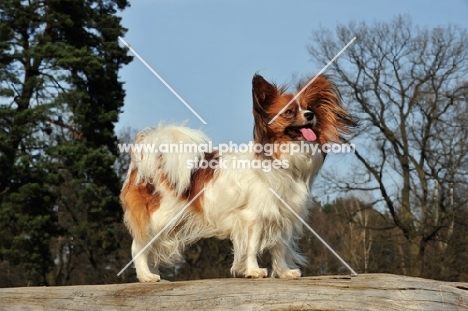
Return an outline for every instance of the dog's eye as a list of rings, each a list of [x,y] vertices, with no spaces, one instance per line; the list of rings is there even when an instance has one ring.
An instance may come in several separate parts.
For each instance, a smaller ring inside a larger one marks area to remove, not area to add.
[[[287,110],[283,113],[287,116],[289,116],[293,114],[293,111],[289,109]]]

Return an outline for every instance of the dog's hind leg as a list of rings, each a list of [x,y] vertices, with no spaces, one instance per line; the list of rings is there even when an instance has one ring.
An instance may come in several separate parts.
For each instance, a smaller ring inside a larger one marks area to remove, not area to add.
[[[140,282],[156,282],[160,281],[160,276],[151,272],[148,265],[148,256],[151,251],[150,247],[146,248],[140,255],[139,253],[146,245],[134,239],[132,245],[132,257],[134,258],[134,262],[136,270],[137,277]]]

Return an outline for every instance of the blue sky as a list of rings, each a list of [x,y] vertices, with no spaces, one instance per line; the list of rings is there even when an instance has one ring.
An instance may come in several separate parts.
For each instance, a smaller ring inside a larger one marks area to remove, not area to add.
[[[468,0],[434,1],[314,1],[308,0],[280,1],[274,0],[262,1],[235,0],[136,0],[131,2],[131,7],[122,13],[124,26],[129,29],[124,39],[208,124],[202,124],[137,58],[121,70],[120,75],[125,84],[126,94],[125,105],[117,129],[129,126],[138,130],[158,124],[161,120],[179,122],[187,120],[190,126],[203,129],[215,143],[231,141],[240,143],[251,140],[253,120],[251,113],[251,78],[257,71],[267,79],[282,84],[294,79],[317,73],[325,64],[315,64],[311,62],[306,46],[311,43],[311,32],[321,27],[334,29],[338,23],[347,23],[351,21],[388,21],[397,14],[409,14],[417,25],[435,27],[452,23],[468,29]]]
[[[251,110],[251,78],[257,71],[268,80],[282,84],[301,77],[315,75],[325,64],[313,64],[306,48],[311,42],[311,33],[320,27],[334,29],[338,23],[345,24],[351,21],[389,21],[397,14],[408,14],[417,25],[430,28],[452,24],[468,28],[468,0],[435,1],[431,0],[361,1],[323,1],[301,0],[288,1],[208,0],[136,0],[131,2],[131,7],[121,13],[124,27],[129,29],[124,39],[208,124],[203,124],[136,58],[120,72],[121,80],[125,82],[126,95],[125,104],[117,128],[131,127],[138,130],[156,125],[161,121],[172,122],[188,121],[188,126],[203,129],[215,144],[231,141],[241,143],[251,140],[253,121]]]

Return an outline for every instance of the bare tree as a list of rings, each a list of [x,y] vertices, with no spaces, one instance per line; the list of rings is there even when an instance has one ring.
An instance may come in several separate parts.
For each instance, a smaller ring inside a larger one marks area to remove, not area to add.
[[[350,234],[349,239],[349,249],[351,253],[351,257],[356,266],[360,266],[362,262],[364,266],[363,272],[368,274],[369,268],[369,259],[373,241],[372,234],[374,233],[370,229],[370,223],[369,225],[371,209],[370,210],[364,206],[361,206],[361,202],[355,198],[351,198],[344,206],[344,210],[348,219],[349,219],[348,224]]]
[[[466,30],[453,26],[430,29],[416,27],[408,16],[398,16],[390,22],[369,24],[352,22],[346,25],[339,25],[334,33],[325,29],[315,32],[308,50],[315,61],[325,64],[354,36],[358,38],[339,59],[331,65],[330,70],[336,79],[345,101],[361,119],[362,127],[354,139],[357,149],[355,153],[356,165],[352,175],[331,179],[335,186],[345,191],[356,190],[370,192],[376,199],[374,203],[377,210],[389,213],[395,227],[399,229],[406,241],[401,250],[405,257],[401,272],[413,275],[425,276],[425,252],[429,242],[439,246],[442,253],[453,232],[453,221],[458,210],[465,202],[452,196],[455,189],[463,187],[468,178],[468,151],[466,119],[468,115],[467,95],[468,91],[468,35]]]

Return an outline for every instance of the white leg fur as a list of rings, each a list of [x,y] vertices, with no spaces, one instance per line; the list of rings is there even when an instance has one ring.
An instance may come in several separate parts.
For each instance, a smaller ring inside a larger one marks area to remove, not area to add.
[[[268,272],[267,268],[259,268],[257,258],[259,251],[259,247],[260,239],[262,232],[262,225],[255,223],[248,228],[248,243],[246,261],[246,268],[245,277],[254,278],[262,278],[267,276]]]
[[[141,282],[156,282],[160,281],[160,276],[151,272],[148,265],[148,255],[150,252],[150,248],[148,248],[136,258],[135,257],[141,250],[145,246],[138,242],[134,238],[132,245],[132,254],[133,258],[135,258],[134,262],[136,270],[138,280]]]
[[[296,278],[301,276],[301,273],[299,269],[290,269],[288,262],[292,260],[287,260],[289,253],[294,252],[289,247],[282,242],[280,242],[271,249],[270,251],[272,258],[272,265],[273,271],[272,275],[281,278]]]

